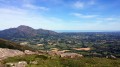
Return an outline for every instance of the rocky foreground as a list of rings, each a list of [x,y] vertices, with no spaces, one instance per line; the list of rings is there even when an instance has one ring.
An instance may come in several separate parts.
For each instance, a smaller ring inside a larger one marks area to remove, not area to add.
[[[0,61],[1,61],[9,57],[20,56],[32,54],[38,54],[40,53],[29,51],[31,50],[25,50],[24,52],[19,50],[10,49],[6,48],[0,48]],[[0,64],[0,67],[9,67],[7,66],[14,67],[24,67],[28,64],[27,63],[26,61],[21,61],[17,62],[11,63],[6,63],[6,65],[4,65]]]
[[[44,50],[41,54],[41,52],[35,52],[28,50],[23,51],[25,52],[18,50],[11,49],[5,48],[0,48],[0,59],[1,61],[9,57],[19,56],[28,55],[36,54],[39,55],[43,54],[47,54],[51,56],[55,56],[55,55],[59,56],[63,58],[70,58],[83,57],[82,55],[75,53],[68,53],[61,51],[51,51],[45,52]],[[10,67],[24,67],[28,64],[27,63],[26,61],[18,61],[20,62],[10,63],[6,63],[6,65],[10,65]],[[6,67],[4,66],[0,66],[1,67]]]
[[[0,60],[6,59],[6,58],[10,57],[19,56],[32,54],[41,54],[39,53],[28,50],[23,51],[25,52],[18,50],[11,49],[5,48],[0,48]]]
[[[0,48],[0,60],[4,59],[8,57],[12,57],[20,55],[24,55],[25,53],[21,51],[17,50],[10,49],[4,48]]]

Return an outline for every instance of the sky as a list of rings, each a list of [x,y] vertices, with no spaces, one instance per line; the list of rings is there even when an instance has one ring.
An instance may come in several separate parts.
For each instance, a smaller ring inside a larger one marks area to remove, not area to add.
[[[120,0],[0,0],[0,30],[3,30],[8,28],[12,28],[16,27],[20,25],[26,25],[32,27],[36,29],[41,28],[51,30],[120,30]]]

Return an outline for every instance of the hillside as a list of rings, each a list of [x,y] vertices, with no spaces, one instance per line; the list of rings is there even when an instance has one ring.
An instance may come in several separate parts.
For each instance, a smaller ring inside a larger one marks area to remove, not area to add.
[[[10,41],[2,39],[0,39],[0,48],[4,48],[15,49],[23,51],[26,50],[33,50],[33,49],[27,46],[22,46]]]
[[[22,65],[19,63],[22,63],[26,65],[27,66],[19,66],[22,67],[120,67],[120,59],[115,60],[111,59],[103,58],[87,58],[83,57],[85,58],[70,59],[66,58],[62,58],[55,56],[40,55],[25,55],[27,56],[24,56],[20,57],[22,56],[11,57],[3,61],[4,64],[9,64],[14,65],[18,64],[16,65]]]
[[[0,38],[10,39],[15,38],[29,38],[41,35],[47,35],[45,34],[52,35],[58,34],[56,32],[48,30],[40,29],[34,29],[28,26],[22,25],[20,26],[19,26],[16,28],[12,28],[0,31]]]

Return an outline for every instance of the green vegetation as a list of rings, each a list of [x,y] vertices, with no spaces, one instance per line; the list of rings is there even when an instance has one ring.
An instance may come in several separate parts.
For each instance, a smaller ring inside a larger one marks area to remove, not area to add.
[[[27,55],[25,56],[21,56],[11,57],[3,61],[4,64],[10,62],[12,62],[25,61],[29,64],[28,65],[27,67],[120,67],[120,59],[115,59],[117,60],[113,59],[99,58],[93,57],[95,58],[89,58],[83,57],[85,58],[74,59],[62,58],[55,56],[41,55]],[[33,61],[37,61],[39,63],[36,64],[32,64],[31,62]]]
[[[26,50],[33,50],[33,49],[29,47],[24,45],[25,46],[20,45],[10,41],[2,39],[0,39],[0,48],[4,48],[15,49],[23,51]]]
[[[83,56],[96,57],[104,57],[112,55],[118,58],[120,58],[120,32],[81,32],[77,33],[59,33],[56,35],[41,35],[31,38],[14,38],[10,40],[14,41],[18,43],[22,43],[27,42],[29,43],[27,45],[32,48],[40,50],[46,50],[48,51],[52,49],[50,48],[58,48],[60,50],[70,50],[70,52],[73,52],[77,53],[85,55]],[[85,48],[87,47],[92,48],[92,50],[88,51],[78,51],[72,49],[74,48]],[[43,46],[37,46],[37,44],[43,44]]]

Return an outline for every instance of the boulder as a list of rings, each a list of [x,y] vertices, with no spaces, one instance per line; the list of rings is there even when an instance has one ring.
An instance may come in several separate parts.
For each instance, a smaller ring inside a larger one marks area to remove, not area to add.
[[[35,54],[37,53],[29,50],[25,50],[24,53],[27,54]]]
[[[24,55],[24,52],[17,50],[10,49],[4,48],[0,48],[0,58],[1,60],[7,58],[8,57],[12,57],[20,55]]]

